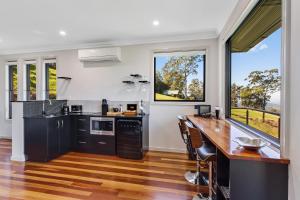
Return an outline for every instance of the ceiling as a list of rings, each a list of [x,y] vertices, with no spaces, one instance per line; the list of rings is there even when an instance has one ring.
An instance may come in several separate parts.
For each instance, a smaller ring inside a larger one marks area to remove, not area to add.
[[[7,54],[11,53],[73,48],[89,47],[95,45],[119,45],[156,42],[161,41],[169,41],[217,37],[236,4],[238,0],[28,0],[24,1],[16,0],[0,0],[0,54]],[[153,26],[153,20],[159,20],[160,26]],[[62,37],[58,31],[64,31],[68,34]]]

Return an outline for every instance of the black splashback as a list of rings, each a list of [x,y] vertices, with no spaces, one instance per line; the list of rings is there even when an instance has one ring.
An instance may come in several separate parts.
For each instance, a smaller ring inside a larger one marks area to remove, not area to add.
[[[43,101],[27,101],[29,102],[24,102],[23,113],[24,113],[24,117],[27,117],[41,115],[42,113],[43,105]],[[45,103],[45,108],[46,114],[53,114],[60,113],[63,106],[63,105],[67,105],[67,100],[51,100],[52,105],[51,106],[48,100],[46,100]]]

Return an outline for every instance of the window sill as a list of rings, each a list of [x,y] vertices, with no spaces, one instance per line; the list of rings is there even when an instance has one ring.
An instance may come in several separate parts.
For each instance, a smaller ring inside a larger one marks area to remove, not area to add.
[[[236,127],[240,130],[244,132],[250,136],[251,137],[257,137],[262,139],[267,142],[271,144],[271,148],[276,151],[280,152],[280,143],[278,143],[261,134],[261,133],[245,126],[236,121],[229,118],[226,118],[225,120],[232,125]]]

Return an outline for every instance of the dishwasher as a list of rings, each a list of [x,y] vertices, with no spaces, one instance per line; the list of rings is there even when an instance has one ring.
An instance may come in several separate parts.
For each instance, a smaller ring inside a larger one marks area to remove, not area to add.
[[[117,155],[122,158],[133,159],[142,159],[144,155],[143,146],[143,140],[142,121],[138,119],[117,119],[116,122],[116,143]]]

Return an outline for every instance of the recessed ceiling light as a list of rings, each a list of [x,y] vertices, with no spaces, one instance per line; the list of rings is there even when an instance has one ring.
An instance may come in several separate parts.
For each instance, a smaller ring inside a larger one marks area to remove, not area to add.
[[[154,26],[159,26],[160,22],[158,20],[154,20],[153,23]]]
[[[58,32],[60,33],[59,34],[62,36],[66,36],[68,34],[64,31],[62,30]]]

